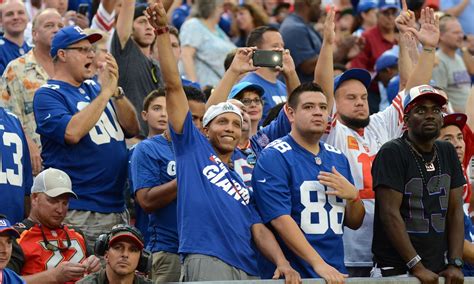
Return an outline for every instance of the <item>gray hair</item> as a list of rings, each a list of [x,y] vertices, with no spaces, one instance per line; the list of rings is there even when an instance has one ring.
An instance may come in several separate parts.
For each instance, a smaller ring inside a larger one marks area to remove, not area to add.
[[[222,4],[225,0],[195,0],[195,5],[194,3],[193,9],[192,16],[199,18],[208,19],[214,12],[218,6]]]

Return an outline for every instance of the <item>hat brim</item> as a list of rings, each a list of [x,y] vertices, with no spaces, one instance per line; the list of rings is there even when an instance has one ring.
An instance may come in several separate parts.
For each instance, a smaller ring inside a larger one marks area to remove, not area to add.
[[[406,114],[410,112],[413,108],[421,102],[425,100],[430,100],[434,101],[437,105],[441,107],[445,105],[447,103],[447,99],[443,96],[439,94],[435,93],[425,93],[427,94],[420,95],[414,99],[405,107],[404,112]]]
[[[400,7],[396,5],[385,5],[380,7],[379,6],[379,10],[385,10],[393,8],[394,9],[398,9],[396,10],[400,11]]]
[[[13,228],[12,227],[8,227],[6,228],[5,228],[1,230],[0,229],[0,234],[4,234],[6,233],[15,238],[19,238],[20,236],[19,232]]]
[[[52,197],[54,198],[59,196],[63,194],[68,194],[72,197],[76,199],[78,199],[77,195],[71,190],[72,189],[59,187],[57,188],[56,188],[42,192],[44,193],[50,197]]]
[[[123,231],[116,234],[111,237],[109,243],[109,247],[114,243],[120,241],[131,242],[135,244],[141,251],[144,247],[144,245],[139,238],[138,238],[133,234],[132,233],[127,231]]]
[[[466,124],[467,120],[467,116],[465,114],[461,113],[453,113],[445,116],[444,115],[443,122],[444,122],[443,127],[448,127],[446,126],[454,125],[458,127],[462,130]]]
[[[371,80],[372,80],[371,75],[367,70],[358,68],[353,68],[355,69],[350,69],[346,71],[337,77],[334,81],[334,91],[338,89],[341,86],[343,82],[350,80],[356,80],[361,82],[366,88],[367,90],[370,86]]]

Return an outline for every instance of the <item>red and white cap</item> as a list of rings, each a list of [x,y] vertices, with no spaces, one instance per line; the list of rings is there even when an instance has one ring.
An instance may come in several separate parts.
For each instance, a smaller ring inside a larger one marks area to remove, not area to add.
[[[429,99],[433,101],[441,107],[447,103],[447,99],[436,89],[428,85],[421,85],[414,87],[409,90],[409,95],[407,95],[404,101],[404,113],[407,114],[410,110],[421,102],[425,99]]]

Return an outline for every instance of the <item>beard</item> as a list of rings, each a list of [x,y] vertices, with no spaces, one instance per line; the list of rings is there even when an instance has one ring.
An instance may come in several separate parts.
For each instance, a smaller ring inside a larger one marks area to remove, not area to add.
[[[412,133],[414,137],[416,137],[417,140],[420,141],[428,142],[439,137],[440,133],[440,128],[439,128],[434,131],[423,131],[417,132],[419,131],[413,131]]]
[[[364,128],[369,125],[370,121],[370,116],[364,119],[351,118],[347,116],[340,114],[339,115],[339,116],[343,123],[347,126],[352,129],[359,129]]]

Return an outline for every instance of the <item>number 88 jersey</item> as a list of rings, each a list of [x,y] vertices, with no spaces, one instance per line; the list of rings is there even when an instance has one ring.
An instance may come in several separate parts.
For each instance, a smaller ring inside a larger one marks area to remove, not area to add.
[[[32,172],[30,159],[27,142],[21,125],[17,117],[13,114],[0,107],[0,196],[2,197],[0,203],[0,213],[6,215],[12,223],[20,222],[24,216],[24,199],[25,195],[29,195],[32,184]]]
[[[341,272],[345,272],[343,242],[342,237],[346,201],[326,194],[330,189],[320,183],[317,178],[320,171],[330,172],[333,166],[352,183],[353,182],[348,161],[344,155],[337,149],[325,143],[320,143],[320,152],[316,156],[299,145],[288,135],[281,139],[273,141],[261,154],[253,171],[252,183],[257,205],[264,223],[268,223],[283,215],[290,215],[300,227],[307,240],[326,262]],[[288,249],[280,240],[280,244],[291,265],[300,273],[302,278],[310,278],[319,277],[313,270],[311,266]],[[271,271],[265,271],[264,275]]]

